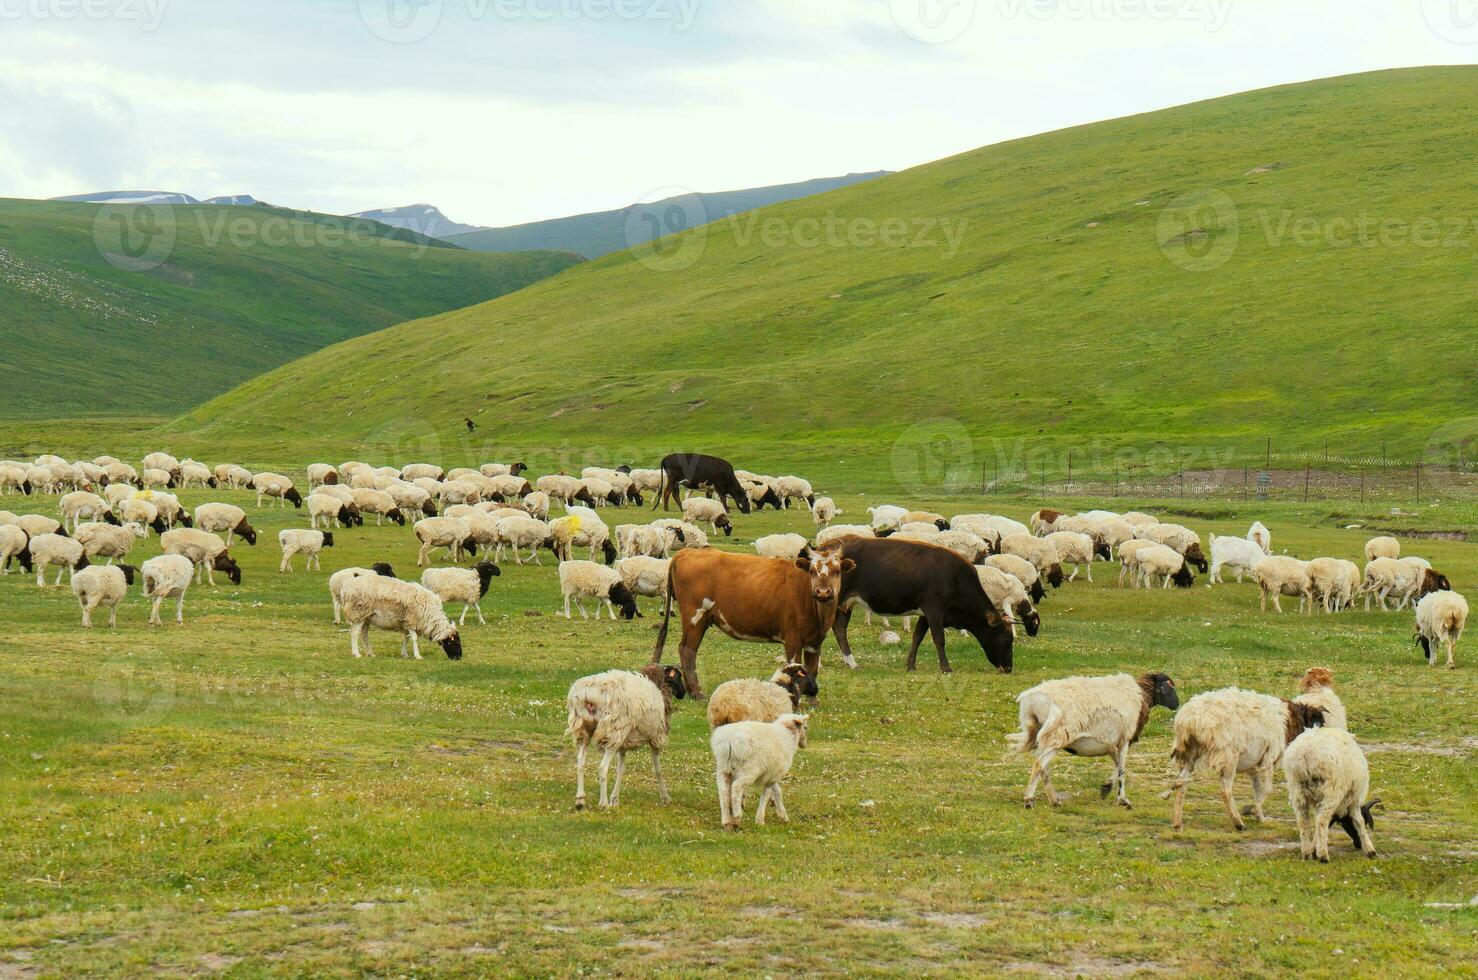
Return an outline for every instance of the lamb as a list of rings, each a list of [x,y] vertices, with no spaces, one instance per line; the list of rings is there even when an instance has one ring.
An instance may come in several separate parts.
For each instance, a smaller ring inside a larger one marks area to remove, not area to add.
[[[1365,569],[1361,589],[1365,596],[1365,609],[1369,611],[1371,595],[1377,596],[1382,611],[1387,611],[1386,599],[1392,597],[1399,599],[1397,609],[1402,609],[1431,593],[1452,589],[1447,577],[1434,571],[1424,559],[1416,558],[1393,559],[1381,557],[1369,562]]]
[[[1088,582],[1093,582],[1091,565],[1096,555],[1108,560],[1110,556],[1105,546],[1098,545],[1089,534],[1072,531],[1053,531],[1044,538],[1056,548],[1059,560],[1063,564],[1073,564],[1074,569],[1068,581],[1075,580],[1080,568],[1086,568]]]
[[[456,518],[436,517],[419,520],[414,526],[416,537],[421,543],[417,563],[418,567],[426,565],[433,548],[444,548],[453,562],[460,562],[464,553],[477,556],[477,545],[472,539],[472,533],[466,521]]]
[[[733,534],[733,526],[722,501],[701,497],[691,496],[682,502],[681,507],[684,521],[694,525],[708,524],[715,535],[721,529],[726,537]]]
[[[19,525],[0,524],[0,563],[0,574],[8,574],[12,560],[17,560],[25,573],[33,572],[33,562],[29,547],[30,537]]]
[[[316,529],[321,519],[327,528],[345,528],[362,526],[363,520],[353,503],[347,503],[337,495],[319,492],[314,492],[304,499],[310,515],[310,527]]]
[[[638,555],[618,560],[612,567],[621,577],[622,582],[635,597],[642,596],[661,599],[666,597],[668,580],[669,559]]]
[[[343,569],[330,576],[328,586],[332,601],[334,622],[336,626],[342,624],[342,590],[349,581],[356,578],[378,575],[391,578],[396,577],[393,568],[385,563],[377,563],[370,568],[351,567]]]
[[[454,568],[429,568],[422,572],[421,585],[436,593],[444,603],[463,602],[463,609],[457,622],[459,627],[465,624],[465,620],[469,607],[475,609],[479,623],[486,626],[486,621],[480,608],[480,601],[487,593],[492,577],[499,576],[502,571],[494,564],[485,560],[479,562],[470,569]]]
[[[303,498],[290,479],[282,475],[268,472],[254,474],[250,486],[256,490],[256,506],[260,509],[264,496],[277,499],[280,506],[285,507],[287,502],[291,502],[297,510],[303,507]]]
[[[1362,582],[1360,569],[1353,563],[1342,559],[1318,558],[1308,562],[1307,568],[1311,585],[1312,600],[1319,602],[1328,614],[1351,606]]]
[[[109,613],[108,628],[116,628],[117,605],[126,597],[128,588],[133,584],[137,569],[132,565],[121,564],[114,566],[102,566],[92,565],[73,575],[71,585],[82,611],[82,627],[92,628],[91,613],[100,606],[107,606]]]
[[[1180,525],[1174,524],[1154,524],[1141,527],[1136,531],[1136,537],[1171,547],[1183,556],[1202,573],[1208,572],[1209,565],[1204,555],[1199,537],[1196,533]]]
[[[1013,534],[1002,539],[1000,547],[1001,553],[1015,555],[1025,559],[1033,564],[1044,579],[1055,589],[1060,587],[1064,580],[1060,556],[1056,546],[1049,541],[1027,534]]]
[[[571,620],[571,599],[579,607],[583,619],[589,618],[583,603],[584,598],[596,599],[596,619],[600,618],[600,602],[604,601],[612,620],[617,620],[614,605],[620,605],[622,616],[629,621],[639,615],[634,596],[623,582],[621,574],[614,569],[591,561],[561,561],[559,576],[564,602],[564,617]]]
[[[1260,610],[1266,613],[1268,596],[1272,596],[1276,611],[1282,613],[1280,596],[1298,596],[1300,600],[1299,611],[1312,614],[1313,604],[1313,583],[1309,573],[1308,563],[1288,556],[1270,556],[1257,564],[1254,569],[1254,575],[1259,585],[1261,597]]]
[[[754,542],[755,551],[762,557],[777,558],[793,561],[810,545],[803,535],[792,533],[765,535]]]
[[[232,584],[239,585],[241,581],[241,573],[238,565],[229,555],[225,544],[213,534],[193,528],[175,528],[161,535],[160,543],[164,553],[181,555],[189,559],[196,567],[196,579],[198,583],[203,571],[209,584],[214,588],[213,572],[219,570],[227,573]]]
[[[196,507],[194,513],[195,527],[200,530],[213,533],[224,532],[227,548],[231,545],[235,535],[241,536],[249,545],[254,546],[257,540],[257,532],[251,526],[243,509],[234,505],[223,503],[206,503]]]
[[[1371,562],[1378,558],[1399,559],[1401,555],[1401,545],[1397,538],[1389,536],[1378,536],[1369,540],[1366,544],[1364,553],[1367,563]]]
[[[1422,647],[1430,666],[1436,666],[1438,645],[1443,644],[1447,653],[1446,668],[1455,669],[1455,645],[1460,640],[1465,627],[1469,609],[1466,599],[1457,592],[1446,590],[1432,592],[1420,600],[1416,607],[1417,642]]]
[[[1212,533],[1208,537],[1211,550],[1210,577],[1209,582],[1214,584],[1221,583],[1223,568],[1235,572],[1237,584],[1241,583],[1244,575],[1252,574],[1258,563],[1268,557],[1268,553],[1254,541],[1248,539],[1229,537],[1219,537]]]
[[[84,520],[103,520],[117,525],[118,521],[107,501],[98,495],[85,491],[73,491],[60,499],[58,508],[64,528],[73,529]]]
[[[324,463],[314,463],[308,465],[306,469],[307,480],[310,491],[326,485],[337,485],[340,481],[340,474],[332,465]]]
[[[334,538],[333,533],[311,529],[289,528],[280,531],[278,537],[282,558],[279,568],[279,573],[292,573],[292,558],[300,554],[306,557],[305,570],[321,570],[320,555],[322,549],[334,547]]]
[[[811,509],[813,520],[818,531],[827,527],[842,512],[837,507],[833,499],[827,496],[816,497],[812,504]]]
[[[495,561],[502,562],[504,546],[512,548],[516,564],[522,565],[521,548],[530,548],[530,558],[539,565],[538,547],[547,546],[553,551],[555,544],[548,524],[534,517],[526,516],[511,516],[497,520],[494,525]]]
[[[1038,781],[1044,781],[1048,800],[1054,807],[1061,803],[1051,781],[1050,763],[1058,751],[1084,757],[1114,756],[1114,769],[1110,779],[1099,788],[1103,799],[1117,786],[1117,802],[1128,809],[1132,806],[1127,796],[1127,757],[1130,746],[1139,740],[1153,708],[1158,705],[1176,712],[1180,703],[1175,684],[1165,673],[1147,673],[1136,678],[1126,673],[1103,677],[1073,677],[1048,681],[1026,690],[1017,697],[1021,731],[1006,737],[1013,751],[1036,753],[1024,799],[1027,808],[1034,806]]]
[[[80,543],[89,559],[106,558],[111,565],[115,560],[124,558],[129,554],[136,540],[144,538],[147,533],[143,525],[131,522],[121,526],[99,523],[87,523],[79,525],[74,531],[73,539]]]
[[[1241,832],[1246,827],[1233,798],[1234,777],[1241,772],[1250,773],[1255,800],[1245,812],[1263,820],[1262,806],[1272,787],[1273,771],[1289,743],[1306,729],[1324,725],[1323,713],[1317,707],[1232,687],[1195,695],[1177,713],[1174,723],[1174,743],[1170,759],[1180,769],[1172,786],[1161,797],[1173,796],[1172,828],[1182,829],[1185,788],[1199,768],[1206,767],[1218,773],[1221,780],[1221,799],[1234,827]]]
[[[441,645],[450,660],[462,660],[463,651],[457,627],[444,615],[441,600],[435,593],[418,584],[378,575],[352,577],[340,586],[340,603],[343,616],[350,626],[351,652],[355,658],[361,658],[360,645],[364,647],[363,656],[374,656],[369,637],[369,627],[402,633],[401,657],[406,656],[407,641],[414,659],[420,660],[418,637],[423,636]]]
[[[1040,629],[1040,617],[1031,602],[1022,582],[1013,575],[993,566],[977,566],[976,571],[982,586],[995,608],[1003,613],[1012,624],[1014,636],[1015,624],[1020,623],[1026,628],[1028,635],[1036,636]]]
[[[802,696],[814,698],[820,693],[816,681],[801,664],[793,663],[781,667],[767,680],[740,678],[725,682],[713,691],[708,704],[707,715],[711,731],[721,726],[744,721],[769,723],[786,714],[796,712]]]
[[[350,492],[356,509],[361,515],[373,513],[376,517],[376,526],[381,526],[386,518],[399,526],[404,526],[406,520],[394,497],[389,492],[371,488],[352,488]]]
[[[995,568],[1008,574],[1020,581],[1034,603],[1039,603],[1045,600],[1046,592],[1041,582],[1040,574],[1034,565],[1022,558],[1012,555],[993,555],[985,559],[984,566]]]
[[[827,526],[816,534],[815,548],[820,549],[847,537],[854,536],[866,538],[877,537],[872,527],[863,525],[834,525]]]
[[[871,526],[874,531],[888,531],[897,530],[908,511],[907,508],[891,505],[882,505],[868,508],[867,512],[871,519]]]
[[[673,698],[685,698],[686,690],[679,667],[650,665],[639,673],[615,670],[581,678],[573,683],[567,695],[568,718],[566,732],[577,748],[577,786],[575,806],[578,811],[585,808],[584,774],[587,749],[593,741],[604,753],[599,769],[600,806],[618,807],[627,751],[645,746],[651,748],[659,798],[664,805],[671,801],[660,769],[660,756],[668,741]],[[616,780],[608,793],[608,774],[613,756],[616,761]]]
[[[1283,763],[1290,805],[1299,831],[1301,856],[1307,860],[1329,861],[1329,832],[1332,823],[1339,822],[1368,858],[1377,857],[1371,833],[1374,823],[1371,811],[1378,801],[1367,802],[1370,779],[1368,762],[1356,739],[1347,731],[1329,728],[1317,728],[1304,732],[1291,742],[1284,754]]]
[[[37,576],[37,586],[45,587],[45,573],[50,566],[55,565],[59,567],[54,585],[60,586],[63,573],[74,575],[90,564],[81,543],[58,534],[45,533],[31,536],[29,542],[31,557]]]
[[[1246,540],[1255,544],[1265,554],[1271,555],[1271,534],[1267,527],[1259,521],[1253,523],[1246,535]]]
[[[714,729],[710,741],[716,764],[716,781],[723,825],[726,830],[737,831],[741,822],[745,795],[751,784],[760,786],[760,798],[755,817],[756,826],[763,826],[767,804],[773,799],[779,819],[788,823],[788,815],[784,806],[780,782],[790,771],[796,750],[807,745],[807,715],[786,714],[772,722],[741,721]]]

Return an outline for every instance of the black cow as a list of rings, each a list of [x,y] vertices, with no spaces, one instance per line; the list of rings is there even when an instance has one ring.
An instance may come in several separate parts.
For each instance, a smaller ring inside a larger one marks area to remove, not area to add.
[[[718,457],[700,454],[669,454],[661,463],[662,476],[660,502],[665,512],[673,499],[680,501],[680,488],[685,487],[695,491],[712,491],[727,508],[731,497],[734,505],[744,514],[750,514],[751,507],[748,495],[736,475],[732,464]]]
[[[908,656],[907,670],[915,670],[918,650],[926,631],[932,634],[942,672],[952,671],[945,651],[945,629],[964,629],[977,638],[991,665],[1006,674],[1013,669],[1013,638],[1011,628],[984,592],[974,567],[954,552],[920,542],[849,537],[832,546],[856,564],[842,576],[840,606],[832,629],[848,666],[855,666],[846,634],[852,608],[858,603],[883,616],[919,615]]]

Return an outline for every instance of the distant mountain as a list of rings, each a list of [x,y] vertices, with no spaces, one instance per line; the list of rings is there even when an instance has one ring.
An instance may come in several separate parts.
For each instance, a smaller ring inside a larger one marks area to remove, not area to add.
[[[212,197],[201,202],[206,205],[229,206],[249,206],[264,205],[264,203],[250,195],[228,195]]]
[[[101,192],[52,198],[51,200],[62,202],[93,203],[194,205],[203,203],[190,195],[174,192],[139,190]]]
[[[462,224],[449,219],[435,206],[423,203],[408,206],[368,211],[350,215],[349,217],[370,219],[394,227],[408,229],[430,237],[443,238],[484,230],[479,226]]]
[[[449,236],[448,240],[473,251],[508,252],[531,250],[573,251],[591,260],[686,228],[722,219],[741,212],[843,188],[888,175],[886,170],[765,187],[716,193],[696,193],[610,211],[568,217],[503,228],[482,229]]]

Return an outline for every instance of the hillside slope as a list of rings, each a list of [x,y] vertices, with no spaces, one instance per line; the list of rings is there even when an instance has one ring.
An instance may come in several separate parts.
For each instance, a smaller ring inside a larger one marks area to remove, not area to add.
[[[652,239],[749,210],[836,190],[883,176],[883,171],[724,192],[689,194],[615,210],[572,216],[509,227],[485,229],[446,236],[447,240],[471,250],[501,252],[540,249],[571,250],[587,258],[596,258],[645,243]]]
[[[377,223],[261,207],[164,207],[128,212],[95,204],[0,200],[0,312],[6,336],[24,341],[0,346],[0,417],[176,414],[268,369],[330,344],[403,321],[485,301],[561,271],[579,260],[570,254],[481,255]],[[113,218],[150,223],[150,235],[128,229],[129,248]]]
[[[1079,463],[1123,448],[1257,446],[1270,434],[1283,446],[1419,446],[1452,419],[1478,415],[1478,331],[1474,322],[1474,105],[1478,67],[1393,71],[1286,86],[997,145],[826,195],[710,226],[639,253],[617,253],[510,297],[347,342],[258,378],[172,424],[206,442],[266,441],[315,418],[318,445],[391,445],[413,433],[442,432],[462,413],[482,417],[504,447],[604,447],[610,457],[674,446],[764,446],[774,459],[916,466],[919,460],[963,458],[977,473],[1040,447],[1078,447]],[[412,341],[431,330],[459,339],[432,352]],[[903,241],[878,243],[887,221],[904,221]],[[957,246],[939,228],[914,223],[945,220]],[[842,222],[827,242],[826,218]]]

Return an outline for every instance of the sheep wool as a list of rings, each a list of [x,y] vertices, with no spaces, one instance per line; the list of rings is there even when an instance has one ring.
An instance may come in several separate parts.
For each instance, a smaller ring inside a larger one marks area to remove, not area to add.
[[[83,546],[75,540],[52,532],[30,536],[30,550],[37,577],[37,586],[45,587],[45,572],[52,565],[59,566],[54,586],[60,586],[63,575],[69,573],[74,574],[90,565]]]
[[[780,784],[791,769],[796,751],[807,745],[807,715],[786,714],[772,722],[743,721],[721,726],[713,730],[709,743],[715,759],[715,774],[723,826],[726,830],[737,831],[741,824],[745,796],[750,786],[759,786],[759,798],[755,819],[756,825],[763,826],[767,804],[773,800],[780,822],[788,822]]]
[[[792,533],[764,536],[753,542],[756,553],[763,557],[778,558],[793,561],[807,548],[809,543],[803,535]]]
[[[1329,728],[1318,728],[1301,733],[1287,748],[1283,761],[1290,805],[1299,831],[1301,856],[1327,863],[1331,822],[1339,822],[1367,857],[1375,858],[1376,851],[1370,831],[1373,827],[1371,804],[1367,804],[1370,782],[1368,762],[1358,743],[1348,731]]]
[[[408,642],[413,659],[420,660],[418,637],[424,637],[440,644],[450,660],[462,660],[462,648],[457,628],[443,613],[441,598],[421,585],[379,575],[350,578],[340,586],[340,604],[343,616],[350,626],[351,652],[354,657],[373,656],[369,635],[369,627],[402,633],[401,657],[406,656]]]
[[[463,609],[457,622],[459,627],[464,624],[469,608],[475,609],[479,623],[486,626],[486,621],[480,608],[480,600],[487,594],[492,578],[501,574],[497,566],[491,562],[481,561],[471,569],[453,568],[429,568],[422,572],[421,584],[439,596],[444,603],[463,602]]]
[[[182,555],[162,555],[145,561],[141,569],[143,594],[153,600],[149,625],[163,626],[159,613],[162,602],[167,598],[176,598],[176,622],[183,625],[183,606],[186,593],[194,578],[196,569],[194,563]]]
[[[1469,607],[1465,598],[1457,592],[1444,590],[1433,592],[1421,599],[1416,608],[1417,641],[1424,651],[1430,666],[1436,666],[1439,645],[1445,648],[1447,656],[1446,665],[1449,670],[1455,668],[1455,646],[1461,638],[1468,617]]]
[[[801,696],[816,697],[819,692],[816,682],[803,665],[793,663],[781,667],[767,680],[740,678],[725,682],[715,689],[710,697],[707,713],[710,729],[742,721],[771,722],[786,714],[797,712]]]
[[[650,747],[660,801],[666,804],[670,800],[660,768],[660,755],[667,745],[673,699],[686,696],[680,670],[674,666],[649,665],[639,673],[613,670],[575,680],[567,695],[567,732],[577,749],[576,809],[585,809],[584,777],[587,749],[592,742],[605,753],[599,766],[600,806],[618,807],[627,750]],[[617,762],[615,783],[608,793],[608,774],[613,757]]]
[[[108,628],[116,628],[117,606],[127,596],[127,590],[133,583],[137,569],[130,565],[122,564],[114,566],[90,566],[72,576],[71,586],[82,610],[82,627],[92,628],[92,613],[100,606],[106,606],[109,612]]]

